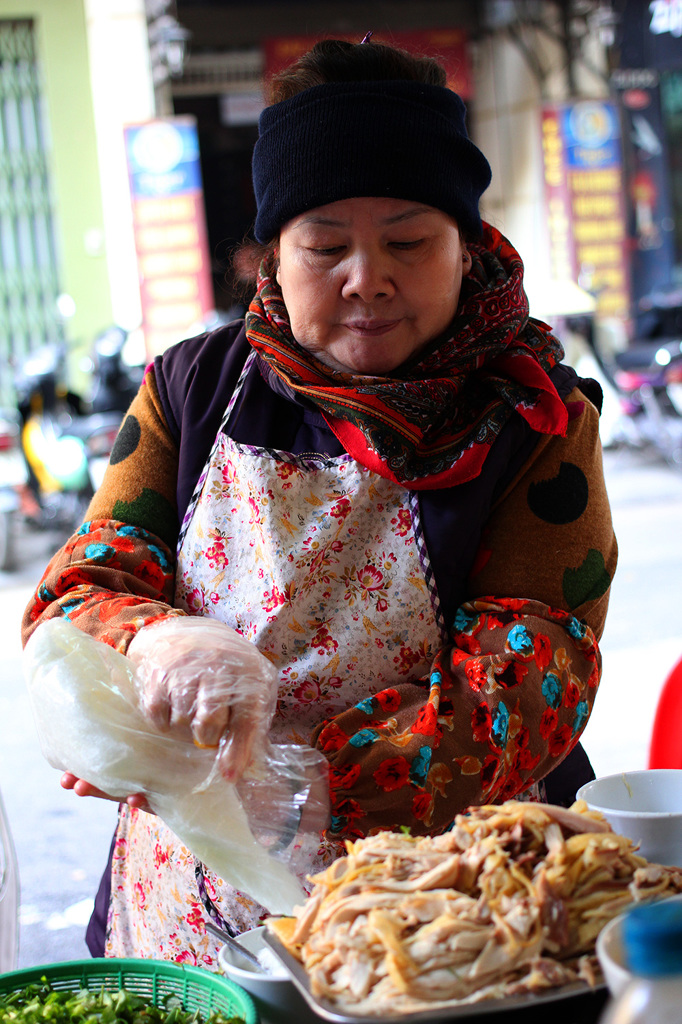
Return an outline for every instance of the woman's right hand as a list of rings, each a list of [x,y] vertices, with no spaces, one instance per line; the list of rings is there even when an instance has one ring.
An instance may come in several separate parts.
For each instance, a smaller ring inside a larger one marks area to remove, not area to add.
[[[61,777],[60,782],[62,788],[73,791],[77,796],[84,797],[89,796],[112,801],[117,803],[124,802],[134,808],[152,813],[144,793],[131,794],[123,801],[106,793],[70,772],[66,771]]]
[[[255,742],[266,735],[275,709],[277,689],[277,675],[272,665],[251,642],[225,624],[213,618],[173,615],[140,630],[130,643],[127,654],[135,668],[143,711],[160,731],[173,733],[185,741],[190,740],[200,747],[215,748],[219,770],[228,781],[235,782],[240,778],[250,759]]]

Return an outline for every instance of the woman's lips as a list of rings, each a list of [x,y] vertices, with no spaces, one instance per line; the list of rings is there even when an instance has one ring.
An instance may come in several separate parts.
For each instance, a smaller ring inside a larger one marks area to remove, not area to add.
[[[362,336],[369,337],[380,336],[392,330],[400,321],[400,318],[390,320],[358,320],[350,322],[346,324],[347,329]]]

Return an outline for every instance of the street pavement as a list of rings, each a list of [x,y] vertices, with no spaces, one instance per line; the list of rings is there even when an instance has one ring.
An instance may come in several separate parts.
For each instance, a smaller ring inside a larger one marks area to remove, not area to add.
[[[39,747],[22,678],[19,625],[24,608],[50,556],[62,541],[57,534],[26,532],[20,537],[19,571],[0,575],[0,674],[0,786],[15,842],[21,882],[19,967],[88,957],[83,933],[111,840],[116,814],[114,803],[79,798],[60,789],[58,772],[46,763]],[[619,567],[612,589],[611,607],[602,643],[603,678],[595,709],[584,735],[584,743],[598,775],[646,767],[649,737],[658,695],[665,677],[682,653],[682,470],[671,470],[649,453],[621,450],[605,452],[605,470],[620,549]]]

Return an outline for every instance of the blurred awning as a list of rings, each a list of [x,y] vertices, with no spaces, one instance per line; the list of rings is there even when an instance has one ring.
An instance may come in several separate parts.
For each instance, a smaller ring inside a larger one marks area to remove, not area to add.
[[[553,279],[525,279],[525,288],[529,301],[530,315],[537,319],[551,321],[552,318],[590,314],[595,311],[597,303],[595,297],[570,279],[559,280]]]

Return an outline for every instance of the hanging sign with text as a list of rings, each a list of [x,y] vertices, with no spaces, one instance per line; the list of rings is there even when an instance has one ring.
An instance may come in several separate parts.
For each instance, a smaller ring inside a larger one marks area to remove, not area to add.
[[[148,358],[161,353],[170,345],[200,330],[200,325],[214,306],[196,125],[195,118],[184,116],[127,126],[124,130],[131,194],[135,243],[139,273],[143,327]]]
[[[630,312],[630,293],[619,120],[615,105],[600,99],[567,104],[546,105],[542,112],[542,137],[545,191],[548,220],[552,278],[559,280],[572,279],[596,296],[598,315],[628,319]]]

